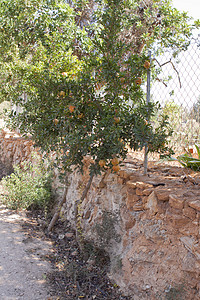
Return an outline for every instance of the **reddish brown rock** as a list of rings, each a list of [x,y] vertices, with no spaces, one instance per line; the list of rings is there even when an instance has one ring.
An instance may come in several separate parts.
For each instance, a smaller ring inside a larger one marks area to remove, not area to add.
[[[140,174],[137,172],[136,174],[136,171],[134,175],[133,173],[130,177],[130,181],[135,182],[139,182],[137,181],[144,182],[149,179],[148,178],[148,177],[144,175]]]
[[[99,188],[105,188],[106,186],[106,184],[104,180],[101,180],[99,184]]]
[[[142,193],[143,193],[144,196],[148,196],[152,193],[153,189],[151,188],[146,188],[148,189],[144,189]]]
[[[195,195],[195,193],[191,191],[187,191],[183,193],[183,197],[184,196],[188,198],[193,198]]]
[[[89,219],[91,215],[91,210],[89,209],[85,212],[84,217],[85,219]]]
[[[117,180],[119,184],[123,185],[124,183],[124,178],[118,177]]]
[[[138,195],[134,194],[132,194],[128,193],[127,196],[126,205],[128,209],[132,210],[133,207],[136,202],[140,200],[140,197]]]
[[[142,189],[142,190],[150,188],[153,188],[153,185],[145,182],[138,181],[137,183],[136,181],[136,186],[138,189]]]
[[[130,229],[135,225],[136,221],[135,219],[130,212],[126,207],[122,207],[124,208],[121,208],[120,213],[122,221],[124,224],[125,229],[128,230]]]
[[[131,181],[127,181],[126,184],[127,188],[131,189],[129,188],[133,189],[136,189],[136,183]]]
[[[200,211],[200,200],[195,200],[193,201],[189,201],[188,204],[189,206],[199,211]]]
[[[126,170],[120,170],[119,172],[119,176],[124,179],[128,180],[130,178],[131,172],[130,172]]]
[[[189,219],[183,216],[177,215],[172,215],[170,218],[170,220],[173,227],[174,225],[174,229],[178,229],[188,224],[189,223]]]
[[[126,192],[128,198],[129,197],[133,197],[131,196],[136,195],[136,190],[134,189],[128,188]]]
[[[199,227],[198,225],[193,223],[194,222],[188,222],[188,224],[186,224],[182,227],[179,227],[179,232],[184,235],[192,237],[190,236],[192,236],[196,238],[197,236],[198,238],[199,232]]]
[[[168,201],[169,199],[169,194],[171,190],[169,189],[158,189],[156,190],[155,191],[156,195],[159,201]]]
[[[125,222],[125,229],[128,230],[129,230],[135,225],[136,221],[132,216],[132,219],[129,219],[129,220]]]
[[[191,219],[192,220],[194,220],[196,217],[196,213],[195,209],[189,207],[185,207],[183,210],[183,215]]]
[[[139,201],[135,203],[134,203],[131,208],[131,210],[136,211],[140,211],[144,210],[144,206],[142,202],[143,201]]]
[[[143,194],[143,190],[139,188],[136,188],[136,195],[142,196]]]
[[[155,192],[153,191],[148,197],[145,204],[145,209],[149,209],[149,210],[152,214],[156,214],[158,211],[158,207],[157,198]]]
[[[127,234],[123,237],[122,242],[122,243],[124,250],[129,244],[129,238]]]
[[[176,209],[183,209],[184,205],[184,199],[179,197],[179,196],[172,194],[170,194],[169,197],[169,202],[170,206]]]
[[[200,226],[200,211],[196,211],[196,217],[197,223],[198,221]]]

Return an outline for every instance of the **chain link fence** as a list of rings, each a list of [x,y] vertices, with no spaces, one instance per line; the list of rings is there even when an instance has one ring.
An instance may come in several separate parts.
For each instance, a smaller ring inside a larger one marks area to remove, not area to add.
[[[150,88],[151,101],[160,103],[162,109],[169,117],[169,122],[173,130],[173,134],[170,139],[170,143],[176,155],[183,153],[186,149],[190,149],[191,152],[196,149],[193,145],[200,144],[200,35],[196,34],[196,37],[193,37],[187,50],[180,53],[174,58],[172,51],[166,51],[161,57],[156,57],[152,51],[151,54],[152,63],[155,67],[155,75],[152,71],[151,90]],[[149,155],[149,160],[158,160],[159,157],[153,154]]]

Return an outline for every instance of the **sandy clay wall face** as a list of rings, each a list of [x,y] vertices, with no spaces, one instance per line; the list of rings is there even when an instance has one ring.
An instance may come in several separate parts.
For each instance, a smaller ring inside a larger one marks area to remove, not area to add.
[[[128,158],[117,175],[108,171],[103,180],[101,176],[95,177],[87,196],[79,208],[82,233],[85,239],[106,252],[110,258],[111,264],[109,276],[117,283],[126,294],[130,295],[130,299],[138,300],[147,299],[184,299],[189,300],[200,299],[200,230],[200,178],[199,174],[182,168],[157,165],[150,166],[147,176],[143,175],[141,162],[133,158]],[[29,154],[33,149],[32,143],[21,138],[8,136],[4,134],[0,136],[1,148],[0,158],[17,164],[21,160],[29,159]],[[85,159],[85,171],[83,175],[76,172],[70,175],[70,185],[65,204],[61,213],[75,226],[74,214],[75,202],[80,196],[89,178],[88,168],[90,159]]]
[[[82,228],[84,236],[98,247],[107,251],[111,260],[110,277],[128,294],[135,299],[200,299],[199,287],[200,255],[199,232],[200,206],[200,178],[198,173],[188,172],[179,167],[155,166],[150,168],[147,176],[143,176],[141,163],[133,159],[127,159],[121,171],[117,174],[108,173],[103,181],[101,176],[95,178],[87,197],[83,202],[80,208]],[[77,198],[88,177],[87,172],[83,176],[74,173],[71,177],[71,183],[64,211],[67,218],[73,223],[74,202]]]

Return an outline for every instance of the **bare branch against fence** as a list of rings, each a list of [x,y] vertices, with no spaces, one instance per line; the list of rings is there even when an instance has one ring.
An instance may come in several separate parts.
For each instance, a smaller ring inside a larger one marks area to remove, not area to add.
[[[161,56],[152,59],[157,65],[161,69],[161,73],[159,73],[159,78],[155,78],[151,80],[151,97],[152,101],[159,102],[161,105],[161,110],[169,116],[169,121],[174,133],[170,140],[170,143],[177,155],[184,152],[188,148],[195,152],[195,144],[200,145],[200,67],[200,56],[199,37],[197,38],[192,38],[189,46],[187,50],[181,52],[174,58],[171,51],[167,51]],[[150,160],[154,158],[149,155]],[[166,82],[166,78],[170,79]]]
[[[181,86],[181,81],[179,73],[174,64],[172,61],[171,57],[170,60],[162,64],[160,64],[158,60],[156,58],[152,59],[155,60],[161,68],[167,64],[171,64],[173,68],[177,74],[180,86],[181,89],[182,84]],[[166,82],[165,84],[163,80],[157,78],[155,79],[161,82],[167,87],[167,86]]]

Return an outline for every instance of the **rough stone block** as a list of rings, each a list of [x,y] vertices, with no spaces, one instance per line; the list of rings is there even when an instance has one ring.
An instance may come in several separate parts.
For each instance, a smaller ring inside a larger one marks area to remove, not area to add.
[[[149,177],[148,175],[144,175],[140,172],[136,171],[130,176],[130,181],[137,182],[147,183],[149,181]]]
[[[129,219],[129,220],[125,222],[125,229],[128,230],[129,230],[135,225],[136,221],[132,216],[132,219]]]
[[[153,188],[153,185],[152,185],[148,183],[138,181],[136,182],[136,186],[138,189],[142,189],[143,190],[149,188]]]
[[[118,184],[123,185],[124,183],[124,178],[118,177],[117,180]]]
[[[159,190],[155,190],[156,195],[159,201],[168,201],[169,199],[169,192],[171,192],[167,189],[157,189]]]
[[[176,209],[183,209],[184,205],[184,199],[179,197],[179,196],[172,194],[170,194],[169,197],[169,202],[170,206]]]
[[[148,196],[152,193],[153,189],[151,188],[146,188],[148,189],[144,189],[142,193],[144,196]]]
[[[126,184],[127,188],[136,189],[136,183],[131,181],[127,181]]]
[[[192,236],[197,237],[199,234],[199,226],[195,224],[192,223],[194,222],[189,222],[188,224],[184,225],[185,226],[179,228],[179,232],[184,235],[188,236]]]
[[[84,219],[89,219],[91,215],[91,210],[88,209],[85,213],[84,215]]]
[[[189,251],[196,256],[197,259],[200,259],[200,252],[199,245],[198,241],[191,237],[184,236],[180,238],[180,240],[184,245],[187,249]]]
[[[188,205],[192,208],[196,209],[196,210],[200,211],[200,200],[196,200],[188,202]]]
[[[132,205],[132,206],[131,210],[136,211],[140,211],[144,210],[144,206],[142,202],[143,201],[139,201],[135,203]]]
[[[130,177],[131,173],[125,170],[120,170],[119,172],[119,176],[123,178],[124,179],[128,180]]]
[[[129,210],[132,210],[133,207],[136,202],[140,200],[140,197],[139,196],[135,194],[130,194],[130,192],[127,196],[126,205]]]
[[[99,184],[99,188],[105,188],[106,186],[106,181],[105,183],[102,179]]]
[[[136,188],[136,195],[142,196],[143,194],[143,190],[139,188]]]
[[[189,207],[185,207],[183,210],[183,215],[187,217],[192,220],[194,220],[196,217],[196,213],[195,209]]]
[[[158,211],[158,207],[157,198],[155,192],[153,191],[148,197],[147,199],[144,207],[146,208],[144,209],[149,209],[151,213],[156,214]]]
[[[189,223],[189,219],[183,216],[177,215],[172,215],[170,219],[172,226],[174,226],[174,228],[178,229],[188,224]]]
[[[124,250],[129,244],[129,239],[128,235],[125,235],[123,238],[122,242],[123,248]]]
[[[134,195],[136,194],[136,190],[131,188],[127,188],[126,192],[128,196],[129,194]]]

